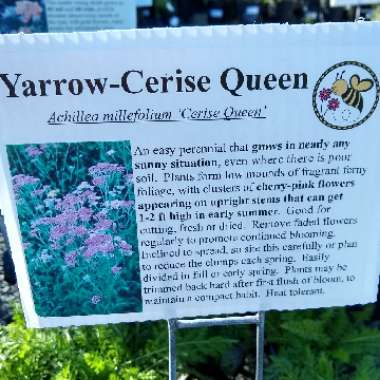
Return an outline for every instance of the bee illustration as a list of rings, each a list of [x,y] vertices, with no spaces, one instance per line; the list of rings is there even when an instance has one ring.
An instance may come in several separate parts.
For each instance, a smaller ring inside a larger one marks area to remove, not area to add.
[[[341,97],[344,102],[348,105],[358,109],[361,113],[363,109],[363,98],[361,92],[367,92],[373,87],[374,83],[372,79],[367,79],[361,80],[358,74],[352,75],[350,79],[350,85],[346,80],[342,79],[343,75],[345,71],[343,71],[341,75],[337,74],[336,79],[332,86],[332,92],[337,95]]]

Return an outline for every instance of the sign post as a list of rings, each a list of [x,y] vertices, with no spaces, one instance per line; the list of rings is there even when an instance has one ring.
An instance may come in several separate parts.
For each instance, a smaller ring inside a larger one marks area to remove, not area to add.
[[[252,324],[256,325],[256,359],[255,380],[263,380],[264,368],[264,343],[265,313],[261,312],[251,316],[237,317],[211,318],[207,319],[181,320],[172,319],[168,321],[169,343],[169,380],[176,380],[176,351],[177,353],[176,344],[176,330],[181,329],[223,326],[241,325],[248,324]]]

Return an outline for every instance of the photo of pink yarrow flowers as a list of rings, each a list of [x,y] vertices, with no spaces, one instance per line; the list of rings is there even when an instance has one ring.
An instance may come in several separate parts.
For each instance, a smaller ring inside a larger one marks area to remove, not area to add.
[[[138,312],[142,310],[141,289],[132,166],[130,143],[126,142],[38,144],[7,146],[7,150],[13,182],[13,187],[21,230],[25,255],[37,314],[41,316],[65,316]]]

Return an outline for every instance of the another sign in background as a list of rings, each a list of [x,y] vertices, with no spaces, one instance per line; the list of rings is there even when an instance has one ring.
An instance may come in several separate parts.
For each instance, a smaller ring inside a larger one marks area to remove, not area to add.
[[[330,6],[334,7],[343,6],[357,6],[373,4],[379,4],[380,2],[379,0],[330,0]]]
[[[16,33],[20,32],[29,33],[38,33],[47,31],[47,24],[45,4],[45,0],[34,0],[32,1],[26,0],[21,1],[1,2],[0,7],[0,31],[2,34],[9,33]]]
[[[136,7],[141,6],[150,6],[152,1],[144,0],[140,0],[138,5],[134,0],[90,0],[86,1],[70,0],[23,0],[19,1],[11,1],[0,5],[0,31],[2,34],[9,33],[20,33],[64,32],[85,31],[91,31],[113,29],[126,29],[135,28],[137,16],[136,11]]]
[[[128,29],[136,27],[136,5],[135,0],[99,0],[83,1],[73,0],[69,1],[63,0],[45,0],[46,4],[48,25],[48,32],[55,32],[91,31],[113,29]]]
[[[136,6],[139,7],[149,7],[153,6],[153,0],[136,0]]]

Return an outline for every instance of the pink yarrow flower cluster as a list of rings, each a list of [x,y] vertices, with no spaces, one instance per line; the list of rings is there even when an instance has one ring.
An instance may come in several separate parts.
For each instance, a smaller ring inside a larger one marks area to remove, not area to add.
[[[118,234],[118,220],[126,220],[135,202],[126,198],[127,194],[131,192],[131,176],[123,166],[111,163],[99,163],[88,168],[88,175],[94,179],[100,179],[108,182],[107,195],[107,201],[104,195],[94,183],[93,185],[86,181],[81,182],[74,190],[60,197],[61,191],[48,186],[42,187],[39,178],[23,175],[16,175],[12,178],[16,194],[25,186],[34,185],[27,190],[35,197],[42,198],[44,216],[37,218],[31,223],[30,236],[35,239],[48,241],[52,248],[63,252],[63,262],[66,267],[72,269],[77,266],[79,258],[83,256],[90,265],[96,265],[97,260],[91,261],[95,257],[103,256],[113,261],[112,273],[117,275],[122,269],[117,263],[117,257],[124,257],[133,255],[133,247]],[[38,154],[43,153],[44,147],[28,146],[24,152],[31,157]]]
[[[117,174],[121,175],[125,172],[125,168],[117,164],[107,163],[98,163],[98,164],[89,168],[89,173],[91,176],[93,185],[101,187],[105,184],[106,184],[108,179],[113,175],[117,175]]]
[[[44,151],[39,147],[30,146],[26,148],[25,151],[30,158],[34,158],[38,157],[44,153]]]
[[[125,172],[125,168],[117,164],[107,163],[98,163],[98,164],[89,168],[89,173],[94,177],[107,175],[111,175],[115,173],[123,173]]]
[[[36,185],[40,183],[40,179],[31,176],[22,174],[18,174],[18,175],[13,176],[12,180],[13,184],[13,187],[16,194],[25,186],[30,185]]]
[[[112,236],[107,234],[96,234],[89,237],[85,242],[87,247],[84,253],[84,257],[89,258],[93,257],[97,253],[105,254],[109,254],[113,252],[115,248],[113,241]]]

